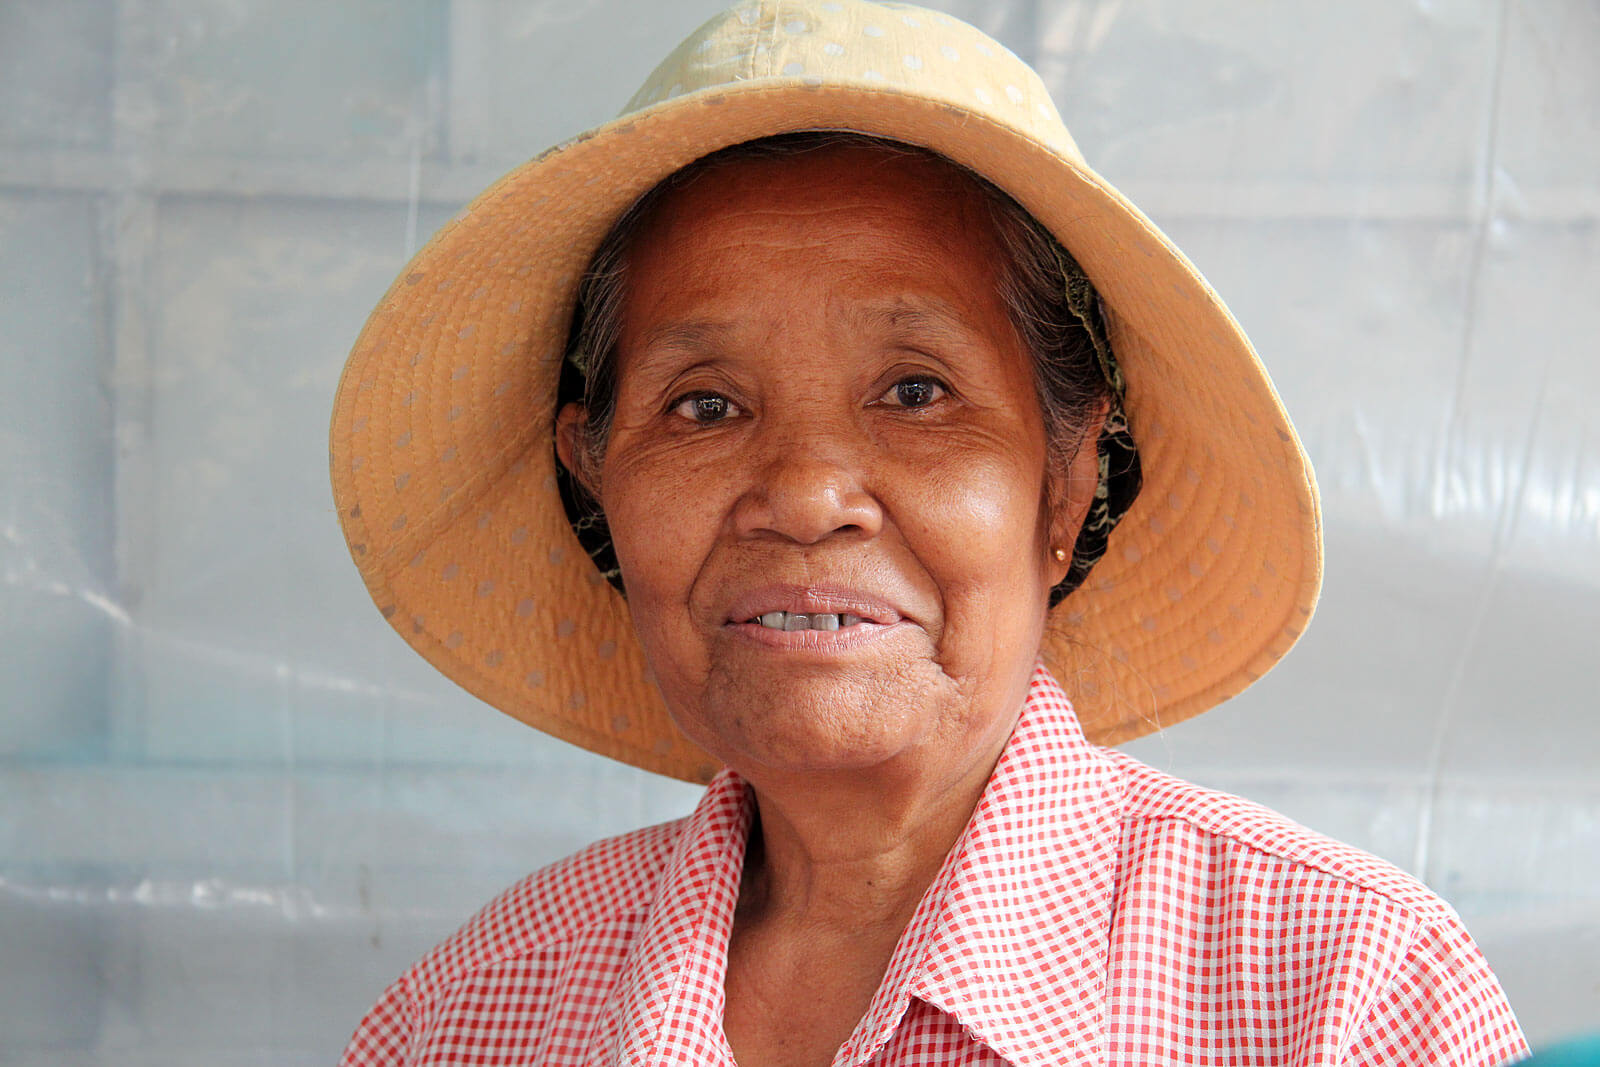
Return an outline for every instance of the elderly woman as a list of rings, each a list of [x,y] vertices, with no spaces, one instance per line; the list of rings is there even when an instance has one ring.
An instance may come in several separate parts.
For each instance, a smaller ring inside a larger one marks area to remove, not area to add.
[[[1083,165],[1033,72],[973,29],[919,8],[845,1],[746,5],[708,24],[668,58],[620,119],[511,173],[422,250],[376,311],[346,368],[333,424],[333,480],[354,556],[385,617],[432,663],[495,706],[593,751],[711,785],[691,817],[596,845],[512,888],[392,986],[351,1039],[346,1064],[704,1063],[708,1064],[1501,1063],[1525,1050],[1503,995],[1449,908],[1401,872],[1237,799],[1203,791],[1099,746],[1200,712],[1260,677],[1303,629],[1321,580],[1318,511],[1309,468],[1263,371],[1226,309],[1156,229]]]

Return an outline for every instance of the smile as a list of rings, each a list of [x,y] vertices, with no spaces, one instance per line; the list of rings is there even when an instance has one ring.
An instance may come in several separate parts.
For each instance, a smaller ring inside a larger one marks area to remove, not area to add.
[[[857,632],[892,625],[902,620],[902,613],[886,599],[863,590],[840,586],[773,584],[746,590],[729,602],[722,617],[725,625],[752,628],[760,632]]]
[[[847,613],[793,613],[779,610],[761,614],[748,621],[768,629],[793,632],[804,630],[834,631],[858,624],[863,621],[861,616]]]
[[[832,654],[840,654],[867,647],[906,630],[910,623],[890,602],[877,595],[844,586],[793,585],[776,583],[747,591],[733,599],[723,617],[728,632],[765,649]]]

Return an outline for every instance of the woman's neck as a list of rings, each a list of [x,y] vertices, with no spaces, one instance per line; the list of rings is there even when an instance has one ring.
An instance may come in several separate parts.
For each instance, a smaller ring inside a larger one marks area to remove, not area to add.
[[[745,860],[739,905],[742,918],[764,924],[777,923],[794,928],[814,925],[843,928],[897,921],[902,929],[968,821],[984,784],[980,782],[935,798],[941,802],[893,809],[880,797],[873,803],[820,807],[808,800],[795,805],[758,793],[756,818]]]
[[[854,1029],[877,991],[902,932],[969,820],[999,752],[978,761],[970,773],[940,789],[900,790],[885,787],[883,780],[851,782],[861,788],[842,788],[839,780],[788,782],[793,788],[757,788],[757,813],[747,846],[739,900],[728,949],[724,1030],[741,1067],[771,1064],[826,1064]]]

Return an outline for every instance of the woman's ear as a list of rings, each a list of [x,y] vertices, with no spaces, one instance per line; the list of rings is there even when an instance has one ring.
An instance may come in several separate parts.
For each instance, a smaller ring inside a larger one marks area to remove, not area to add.
[[[558,414],[555,431],[555,441],[557,454],[561,462],[575,478],[584,491],[598,502],[600,496],[598,474],[592,468],[591,455],[587,440],[587,409],[577,402],[569,402],[562,407]]]
[[[1072,564],[1074,549],[1078,534],[1100,484],[1098,443],[1109,405],[1103,402],[1088,416],[1068,464],[1052,471],[1050,540],[1052,585],[1065,578]],[[1065,559],[1056,558],[1055,549],[1065,550]]]

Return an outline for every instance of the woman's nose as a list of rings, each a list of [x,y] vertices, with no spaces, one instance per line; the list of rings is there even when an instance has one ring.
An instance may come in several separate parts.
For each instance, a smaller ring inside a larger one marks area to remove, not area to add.
[[[774,536],[810,546],[835,535],[874,536],[882,529],[883,513],[877,497],[866,488],[862,464],[855,450],[822,433],[798,433],[764,443],[768,454],[751,467],[752,482],[736,507],[735,522],[740,537]]]

